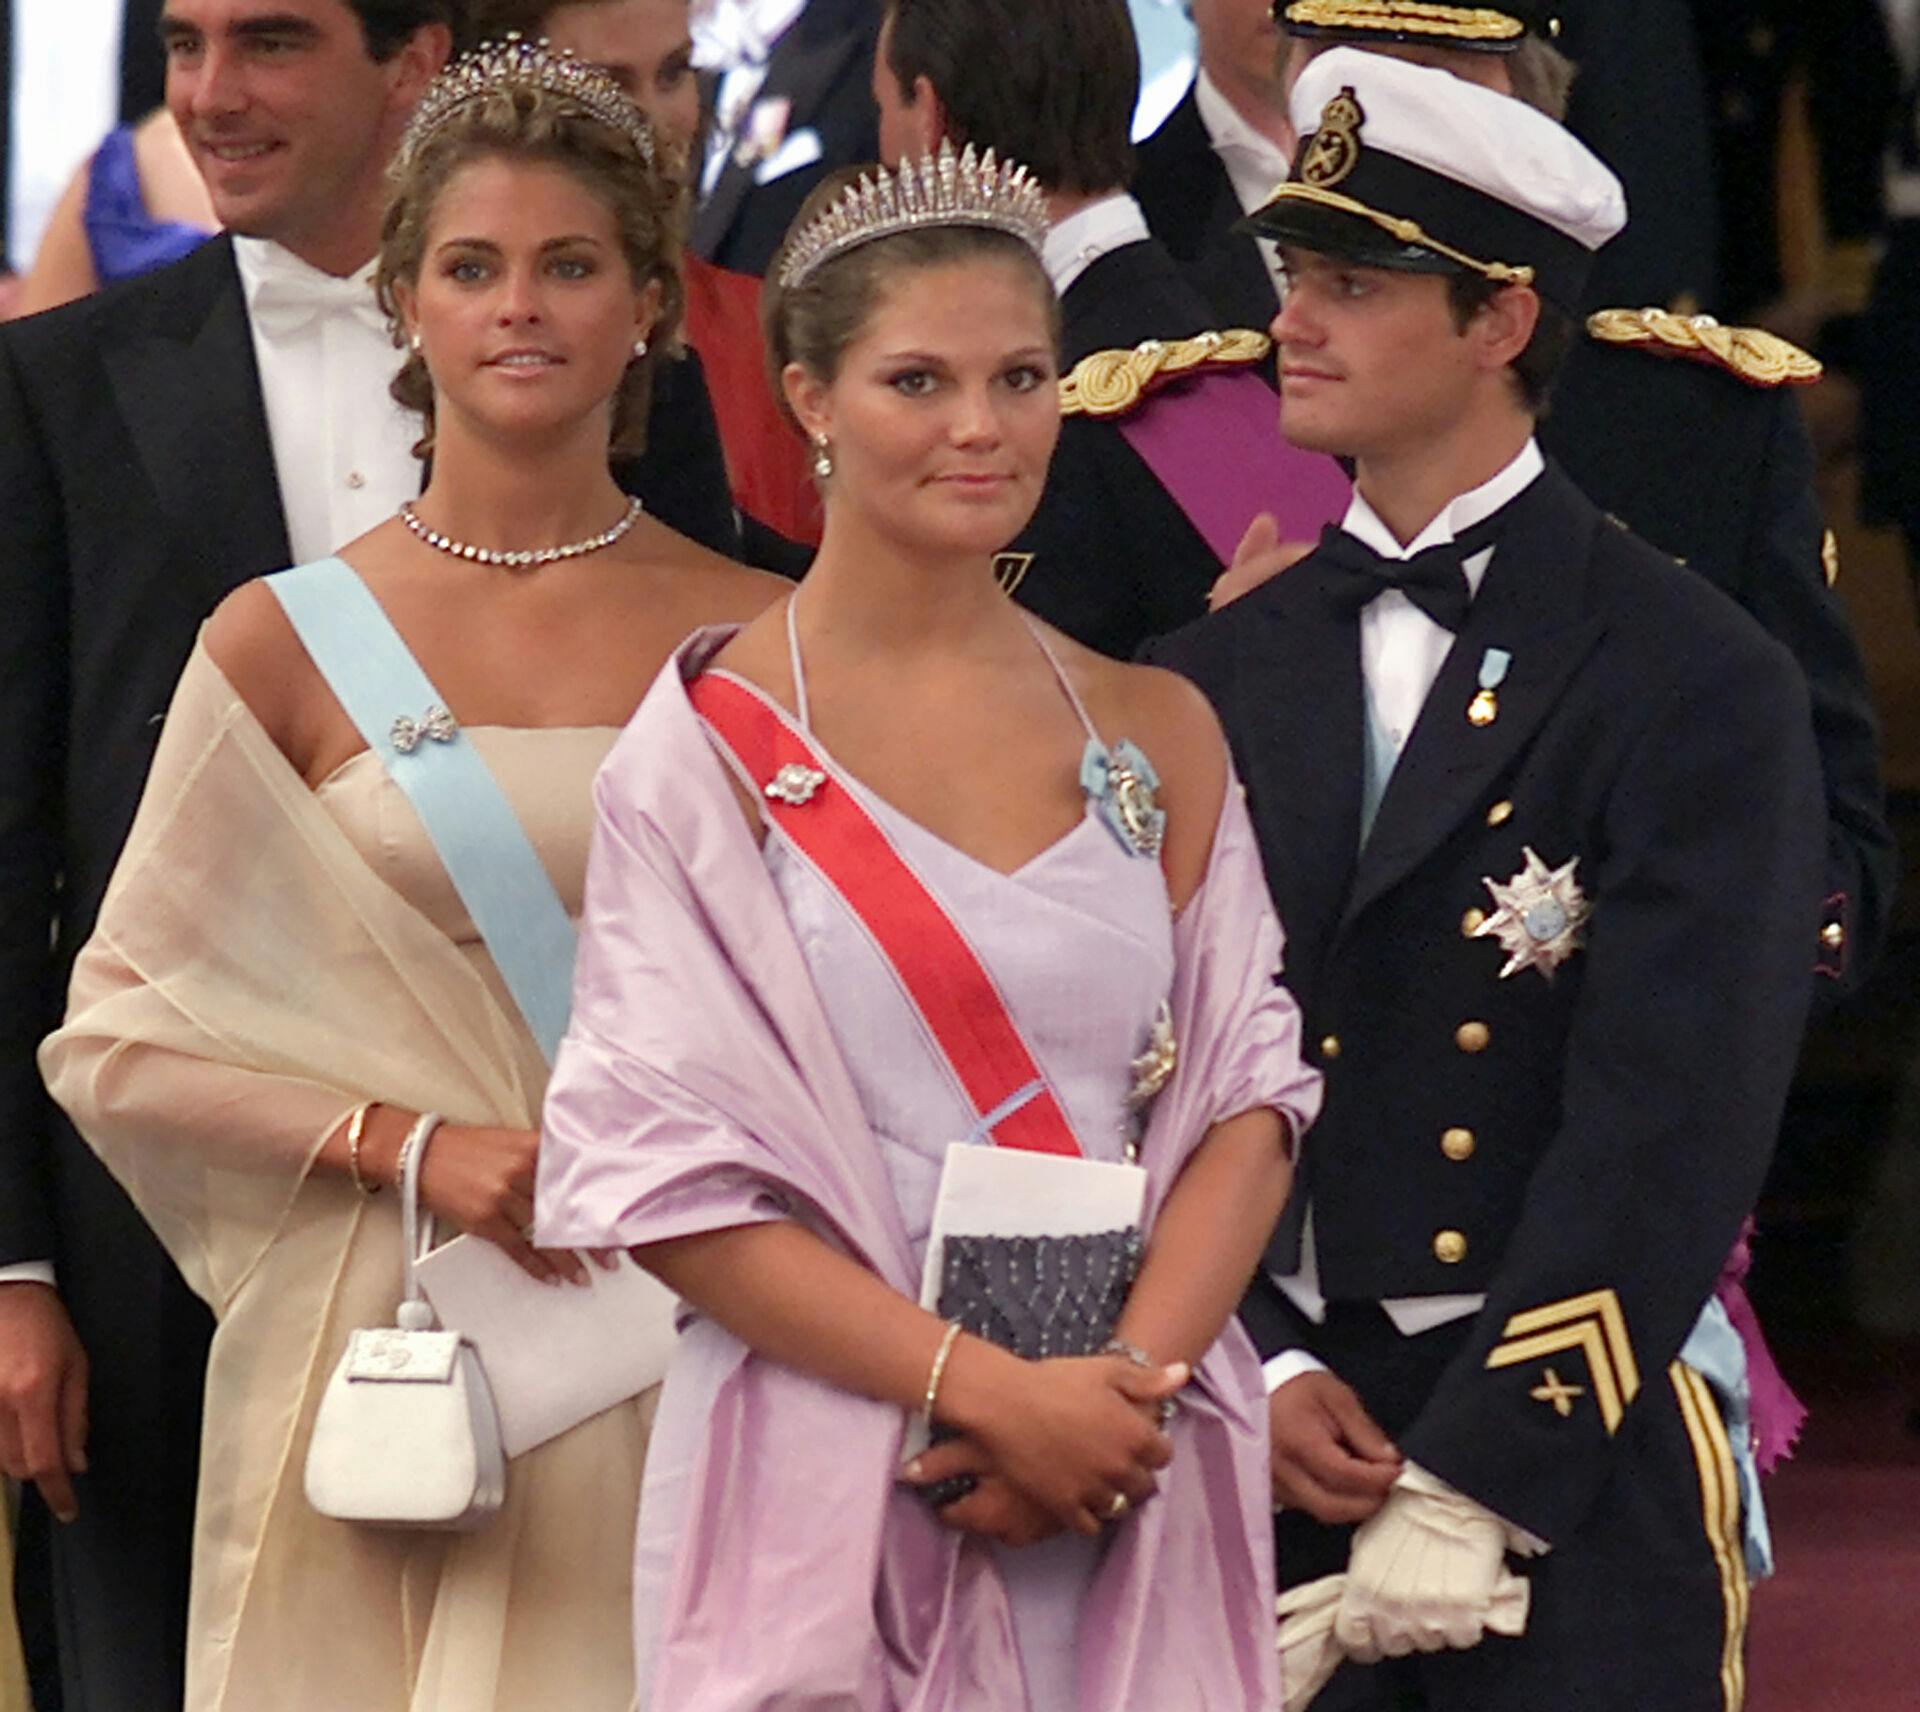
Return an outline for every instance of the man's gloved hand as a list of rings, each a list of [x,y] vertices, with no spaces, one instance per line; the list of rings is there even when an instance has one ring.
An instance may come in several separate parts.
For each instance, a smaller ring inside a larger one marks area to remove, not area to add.
[[[1509,1528],[1500,1518],[1414,1464],[1407,1463],[1380,1511],[1356,1529],[1344,1589],[1334,1621],[1334,1634],[1347,1655],[1363,1663],[1445,1648],[1465,1649],[1479,1643],[1486,1628],[1507,1636],[1524,1633],[1530,1585],[1505,1567]]]

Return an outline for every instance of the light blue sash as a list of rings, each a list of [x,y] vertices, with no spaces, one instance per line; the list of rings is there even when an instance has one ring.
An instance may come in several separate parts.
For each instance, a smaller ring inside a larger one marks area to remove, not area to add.
[[[1745,1347],[1726,1310],[1717,1297],[1710,1297],[1677,1359],[1694,1369],[1707,1383],[1719,1404],[1740,1487],[1746,1569],[1750,1580],[1762,1580],[1774,1573],[1772,1542],[1750,1430],[1750,1391]]]
[[[457,730],[440,696],[357,573],[337,557],[298,566],[266,578],[303,645],[390,778],[410,799],[489,953],[548,1062],[552,1062],[568,1020],[577,933],[513,809],[477,750]]]

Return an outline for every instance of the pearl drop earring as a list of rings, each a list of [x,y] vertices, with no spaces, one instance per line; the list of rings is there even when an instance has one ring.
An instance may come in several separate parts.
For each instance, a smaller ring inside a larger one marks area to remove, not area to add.
[[[815,452],[812,465],[813,471],[817,479],[824,482],[832,477],[834,470],[834,464],[829,441],[824,433],[816,433],[813,437]]]
[[[633,354],[636,359],[646,356],[649,347],[647,339],[643,336],[635,340],[633,346]]]

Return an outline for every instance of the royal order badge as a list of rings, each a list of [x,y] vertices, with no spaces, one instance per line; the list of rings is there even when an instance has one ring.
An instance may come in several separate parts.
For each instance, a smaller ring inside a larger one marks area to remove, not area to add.
[[[1143,752],[1128,739],[1120,739],[1110,750],[1090,737],[1082,758],[1081,786],[1097,807],[1101,818],[1125,849],[1139,857],[1158,857],[1164,837],[1166,814],[1157,805],[1158,776]]]
[[[1473,938],[1495,936],[1509,957],[1499,976],[1503,980],[1526,968],[1534,968],[1551,981],[1555,970],[1583,945],[1582,933],[1591,915],[1591,905],[1575,878],[1579,857],[1551,870],[1530,846],[1524,849],[1524,868],[1504,885],[1486,877],[1483,882],[1498,908],[1474,929]]]

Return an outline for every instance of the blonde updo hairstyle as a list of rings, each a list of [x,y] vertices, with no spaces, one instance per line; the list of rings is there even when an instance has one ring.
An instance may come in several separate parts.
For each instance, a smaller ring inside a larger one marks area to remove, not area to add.
[[[1027,274],[1046,309],[1050,341],[1058,361],[1061,332],[1061,307],[1048,273],[1029,245],[1010,233],[991,228],[954,224],[912,228],[861,244],[820,264],[793,288],[778,284],[789,250],[814,219],[864,176],[872,177],[878,168],[855,166],[830,174],[815,187],[798,211],[767,274],[761,297],[761,316],[768,380],[782,414],[797,433],[805,435],[787,400],[783,376],[788,365],[797,364],[825,385],[833,383],[848,349],[858,340],[889,286],[901,275],[984,259],[1004,261]]]
[[[375,282],[376,298],[390,321],[396,346],[406,346],[393,286],[417,287],[434,210],[444,189],[464,167],[488,159],[561,166],[610,210],[636,291],[658,282],[661,309],[648,338],[648,352],[630,360],[614,399],[609,451],[613,457],[632,458],[643,452],[655,365],[678,354],[684,302],[682,275],[683,192],[674,178],[647,160],[629,135],[590,116],[564,97],[535,87],[502,87],[460,106],[393,170],[382,226]],[[410,350],[389,391],[398,404],[423,416],[426,429],[414,449],[418,457],[430,456],[434,439],[434,391],[422,354]]]

